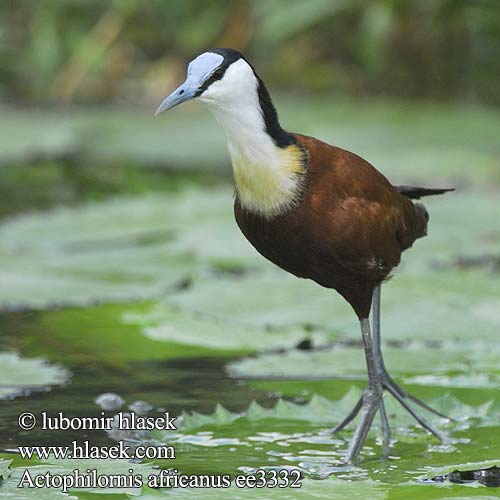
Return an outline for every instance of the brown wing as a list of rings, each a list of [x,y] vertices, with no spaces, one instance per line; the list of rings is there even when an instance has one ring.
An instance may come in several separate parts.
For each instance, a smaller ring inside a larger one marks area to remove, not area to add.
[[[310,209],[323,219],[319,227],[328,232],[322,236],[330,239],[329,244],[339,263],[352,272],[363,276],[368,280],[376,282],[386,278],[392,269],[399,264],[401,252],[412,245],[415,240],[425,235],[427,220],[422,209],[397,192],[387,179],[370,164],[358,156],[343,149],[334,147],[310,137],[296,135],[297,140],[309,151],[308,191],[311,197],[309,201]]]

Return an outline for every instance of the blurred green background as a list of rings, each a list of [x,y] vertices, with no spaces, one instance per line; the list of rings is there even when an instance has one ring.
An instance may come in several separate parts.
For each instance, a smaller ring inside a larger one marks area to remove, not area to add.
[[[353,482],[309,481],[307,489],[318,498],[443,498],[441,489],[416,481],[456,469],[489,467],[498,457],[499,437],[500,223],[500,3],[496,0],[319,0],[191,1],[5,0],[0,3],[0,450],[0,492],[19,492],[13,479],[21,464],[11,450],[19,444],[64,444],[77,436],[19,432],[15,416],[22,411],[61,410],[85,417],[98,413],[95,397],[112,390],[129,404],[144,399],[155,408],[210,413],[218,402],[232,412],[244,412],[241,420],[219,407],[211,416],[194,415],[180,437],[178,466],[182,472],[236,473],[239,467],[283,464],[301,467],[306,476],[357,479]],[[396,183],[457,188],[456,193],[424,200],[431,215],[429,237],[417,242],[383,292],[383,337],[389,371],[416,394],[459,419],[457,423],[434,422],[458,440],[439,446],[391,406],[391,418],[397,439],[392,460],[383,461],[372,434],[360,468],[343,469],[342,456],[351,432],[330,439],[320,433],[340,420],[365,383],[365,372],[355,315],[339,296],[312,283],[288,276],[260,258],[237,230],[232,214],[232,178],[223,133],[206,110],[192,102],[154,119],[153,112],[162,99],[183,80],[187,63],[201,52],[221,45],[243,51],[267,85],[286,129],[309,134],[362,155]],[[465,497],[456,485],[446,490],[447,497]],[[109,442],[102,432],[88,434],[95,443]],[[111,461],[98,465],[116,473],[120,465]],[[219,492],[203,491],[200,495],[218,499]],[[93,493],[78,491],[78,498],[93,499]],[[485,495],[482,487],[466,494]]]
[[[245,53],[255,64],[266,81],[273,87],[301,93],[324,92],[355,96],[376,95],[449,100],[466,100],[499,105],[498,76],[500,69],[500,9],[496,0],[423,0],[419,1],[375,0],[369,2],[352,0],[274,1],[189,0],[143,1],[118,0],[103,2],[96,0],[19,0],[2,2],[0,31],[1,93],[3,101],[20,104],[51,105],[111,103],[136,105],[156,100],[183,75],[186,62],[201,51],[220,46],[233,47]]]

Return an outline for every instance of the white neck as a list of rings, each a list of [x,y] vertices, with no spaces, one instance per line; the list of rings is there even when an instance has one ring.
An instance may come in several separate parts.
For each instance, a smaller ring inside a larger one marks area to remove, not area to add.
[[[276,161],[279,154],[279,149],[265,130],[265,124],[262,116],[258,99],[249,100],[238,105],[226,108],[219,107],[212,109],[214,115],[225,131],[229,153],[234,167],[234,163],[243,161],[249,165],[264,165],[269,169],[277,168]]]
[[[257,91],[258,83],[253,72],[246,62],[241,60],[229,67],[223,79],[210,87],[213,92],[208,92],[200,98],[214,115],[225,131],[239,199],[242,206],[248,210],[266,216],[273,216],[287,211],[296,201],[302,176],[302,166],[300,150],[295,146],[284,148],[277,147],[266,131]],[[226,89],[231,81],[231,89]]]

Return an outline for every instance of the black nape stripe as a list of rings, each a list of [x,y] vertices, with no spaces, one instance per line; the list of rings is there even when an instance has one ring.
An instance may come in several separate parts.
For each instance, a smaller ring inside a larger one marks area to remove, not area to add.
[[[282,149],[296,143],[292,135],[283,129],[279,122],[278,115],[271,98],[263,82],[247,59],[239,52],[230,48],[217,48],[209,51],[223,56],[224,60],[221,65],[202,86],[197,95],[199,95],[215,81],[220,80],[224,75],[228,67],[239,59],[245,60],[252,69],[258,82],[258,97],[264,120],[266,131],[276,145]]]
[[[258,81],[258,96],[260,105],[263,115],[264,122],[266,127],[266,131],[273,140],[276,145],[281,148],[284,148],[296,143],[296,142],[292,135],[282,128],[279,122],[278,115],[270,96],[263,82],[254,70],[254,73]]]

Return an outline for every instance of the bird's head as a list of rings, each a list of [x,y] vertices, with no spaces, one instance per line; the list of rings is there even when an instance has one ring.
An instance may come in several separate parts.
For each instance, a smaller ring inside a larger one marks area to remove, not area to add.
[[[222,108],[240,104],[251,96],[256,94],[259,82],[251,66],[238,51],[228,48],[222,48],[203,53],[190,62],[187,72],[187,78],[185,82],[164,99],[155,114],[157,115],[191,99],[196,99],[208,105],[209,108]]]
[[[265,86],[248,61],[236,50],[229,48],[217,48],[201,54],[189,63],[185,82],[164,99],[156,111],[156,116],[184,102],[195,99],[207,105],[225,129],[228,136],[237,133],[249,132],[239,139],[241,143],[259,139],[261,132],[265,132],[267,139],[277,146],[285,147],[293,143],[291,136],[281,128],[276,110]]]
[[[191,99],[195,99],[205,104],[214,115],[225,131],[240,201],[248,209],[268,215],[274,215],[288,209],[296,203],[301,185],[305,162],[303,151],[297,146],[293,136],[281,128],[276,111],[273,105],[269,94],[263,83],[247,60],[237,50],[226,48],[210,50],[200,55],[189,64],[185,82],[164,99],[156,111],[157,115]]]

